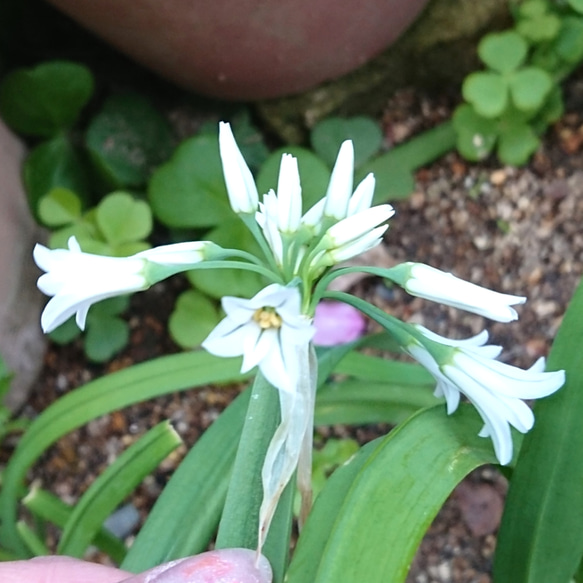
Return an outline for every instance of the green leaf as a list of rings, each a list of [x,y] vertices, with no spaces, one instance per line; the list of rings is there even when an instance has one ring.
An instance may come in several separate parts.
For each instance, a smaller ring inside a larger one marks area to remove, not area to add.
[[[561,21],[558,16],[551,14],[548,14],[527,20],[522,20],[517,23],[517,31],[523,36],[533,42],[539,43],[553,40],[558,34],[561,26]]]
[[[53,330],[49,335],[52,341],[58,344],[62,345],[70,343],[80,335],[81,331],[75,321],[75,317],[72,316],[62,324]]]
[[[220,318],[215,304],[202,294],[194,290],[187,290],[179,296],[168,323],[170,334],[174,341],[183,348],[193,348],[199,346],[219,322]]]
[[[404,421],[414,413],[423,408],[435,405],[437,401],[432,392],[435,386],[435,381],[430,385],[417,385],[400,383],[385,376],[384,382],[375,382],[350,379],[326,385],[320,389],[318,393],[315,417],[315,424],[319,426],[340,424],[359,425],[384,422],[396,425]]]
[[[493,120],[485,118],[476,113],[473,107],[468,104],[463,104],[455,110],[453,118],[453,123],[457,133],[457,147],[461,155],[466,159],[472,161],[479,161],[484,159],[490,154],[494,147],[498,138],[497,131],[497,123]]]
[[[569,5],[576,11],[583,14],[583,0],[567,0]]]
[[[149,206],[145,201],[137,200],[127,192],[115,192],[106,196],[98,205],[96,211],[96,219],[98,226],[107,242],[113,247],[126,243],[138,241],[148,237],[152,229],[152,214]]]
[[[551,581],[569,581],[577,569],[583,550],[583,497],[580,490],[583,479],[583,433],[580,428],[583,414],[583,352],[581,346],[583,339],[583,285],[579,284],[563,319],[548,360],[547,370],[566,370],[566,383],[556,394],[535,403],[536,422],[533,429],[525,436],[522,449],[512,477],[499,534],[494,566],[494,575],[496,583],[547,583]]]
[[[349,139],[353,141],[355,155],[354,164],[356,169],[378,152],[382,145],[383,135],[378,123],[369,117],[354,117],[346,119],[335,117],[331,117],[321,121],[312,129],[310,138],[312,147],[317,154],[332,168],[336,160],[337,155],[342,142]]]
[[[88,313],[87,331],[84,341],[84,347],[87,357],[94,362],[104,362],[108,360],[120,351],[127,345],[129,338],[129,331],[128,324],[123,320],[114,316],[101,315]]]
[[[490,33],[484,37],[478,46],[478,53],[482,61],[490,68],[500,73],[508,73],[517,69],[524,61],[527,55],[528,50],[528,46],[525,40],[517,33],[513,31],[506,31],[499,33]]]
[[[249,167],[254,171],[258,169],[265,162],[269,155],[269,151],[264,141],[263,135],[252,123],[250,114],[248,109],[244,109],[231,120],[234,136],[242,154]],[[217,124],[213,123],[209,130],[210,135],[215,135],[217,131]]]
[[[73,508],[54,495],[44,490],[39,489],[37,486],[33,486],[31,490],[22,501],[25,507],[37,517],[49,522],[62,529],[69,519],[73,511]],[[110,558],[118,564],[124,559],[126,552],[124,543],[105,528],[100,528],[96,534],[92,542],[101,550],[107,554]]]
[[[90,123],[86,136],[86,145],[97,168],[108,185],[113,188],[138,187],[145,184],[153,169],[169,157],[173,147],[173,137],[169,125],[161,114],[144,97],[134,94],[112,96],[106,101],[101,111]]]
[[[211,297],[219,299],[226,295],[231,295],[245,297],[251,297],[266,285],[263,277],[257,273],[234,269],[216,269],[210,270],[196,269],[187,272],[187,276],[192,285]],[[252,235],[239,218],[226,221],[209,233],[206,238],[225,248],[237,248],[259,256],[261,253]]]
[[[99,317],[104,316],[114,316],[120,314],[129,308],[130,296],[126,295],[120,295],[100,301],[92,306],[89,311],[90,315],[92,313]]]
[[[485,72],[477,72],[469,75],[465,80],[462,87],[462,91],[464,99],[473,105],[477,113],[486,118],[495,118],[501,115],[507,107],[508,101],[508,88],[507,83],[501,75],[497,73]]]
[[[374,174],[376,182],[373,204],[377,204],[391,200],[405,198],[413,192],[415,184],[413,171],[443,155],[455,147],[455,134],[451,122],[447,122],[417,136],[364,164],[356,173],[356,182],[364,178],[370,171]]]
[[[168,421],[163,421],[150,430],[116,459],[90,486],[75,506],[65,526],[58,547],[58,553],[81,558],[106,519],[115,509],[139,484],[149,474],[183,441]]]
[[[550,92],[553,86],[553,81],[550,75],[545,71],[536,67],[525,67],[515,73],[509,80],[509,87],[511,96],[515,106],[520,110],[528,112],[541,108]]]
[[[226,500],[216,540],[216,548],[257,548],[258,537],[259,511],[263,495],[261,472],[267,449],[279,422],[279,400],[278,391],[265,380],[261,373],[257,373],[234,464]],[[277,545],[270,550],[277,550],[277,555],[273,556],[266,544],[263,550],[274,570],[274,583],[282,583],[284,567],[289,549],[289,537],[291,525],[291,499],[287,497],[288,517],[280,515],[279,520],[274,519],[274,524],[282,520],[289,523],[286,535],[287,541],[283,548]],[[273,542],[273,532],[270,537]]]
[[[94,252],[92,246],[94,243],[93,237],[98,236],[93,225],[89,224],[86,220],[83,219],[78,222],[66,226],[50,234],[49,239],[49,247],[52,249],[68,249],[68,241],[73,235],[77,240],[82,250],[86,252]],[[102,242],[98,244],[104,245]]]
[[[22,482],[29,468],[48,447],[58,439],[74,429],[99,416],[126,406],[175,391],[246,378],[239,372],[241,359],[228,359],[216,357],[202,351],[198,351],[163,357],[116,372],[92,382],[65,395],[46,409],[31,425],[19,442],[4,471],[2,488],[0,492],[0,544],[9,549],[22,552],[22,546],[15,530],[17,503]]]
[[[175,228],[193,228],[212,227],[236,216],[230,208],[220,160],[217,136],[200,135],[185,141],[177,148],[170,161],[158,168],[149,182],[148,195],[154,215],[165,225]]]
[[[40,199],[38,210],[41,221],[46,225],[52,227],[57,227],[73,223],[81,217],[82,204],[78,196],[72,191],[68,189],[60,187],[55,187],[48,194]]]
[[[572,65],[578,64],[583,58],[583,18],[577,17],[565,17],[562,22],[562,26],[559,34],[555,42],[555,51],[563,60]]]
[[[91,73],[85,66],[66,61],[51,61],[29,69],[18,69],[7,75],[0,86],[0,112],[4,120],[16,131],[24,134],[43,137],[51,137],[73,125],[81,111],[93,93],[93,78]]]
[[[327,582],[360,583],[364,581],[388,581],[395,583],[404,581],[418,545],[434,517],[453,489],[470,471],[483,464],[497,462],[490,441],[477,436],[483,423],[471,405],[462,405],[454,415],[448,417],[441,406],[419,412],[384,438],[366,445],[355,458],[334,473],[319,496],[302,532],[286,578],[287,583]]]
[[[201,552],[207,549],[210,539],[214,536],[225,501],[230,475],[243,425],[251,391],[247,390],[236,398],[200,438],[184,458],[157,500],[144,525],[138,534],[121,567],[132,572],[140,572],[165,562]]]
[[[38,218],[38,209],[39,201],[53,189],[59,187],[73,191],[79,196],[83,203],[87,202],[88,184],[84,168],[76,151],[68,140],[61,134],[48,141],[43,143],[33,149],[25,161],[23,169],[23,176],[30,208],[33,214]]]
[[[277,185],[282,154],[287,153],[297,157],[299,172],[301,179],[303,206],[303,213],[325,196],[330,178],[330,170],[324,161],[311,151],[297,146],[287,146],[273,151],[261,168],[257,177],[257,187],[260,194],[266,193],[271,189],[277,192]]]
[[[541,142],[529,125],[518,123],[510,123],[501,128],[497,153],[499,158],[503,163],[516,166],[525,164],[538,147]]]

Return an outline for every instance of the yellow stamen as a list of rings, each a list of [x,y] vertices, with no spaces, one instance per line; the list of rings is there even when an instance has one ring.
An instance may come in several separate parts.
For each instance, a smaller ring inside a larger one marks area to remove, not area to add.
[[[267,307],[263,307],[256,310],[253,316],[253,320],[263,329],[269,329],[273,328],[278,329],[282,326],[282,319],[277,313],[274,308]]]

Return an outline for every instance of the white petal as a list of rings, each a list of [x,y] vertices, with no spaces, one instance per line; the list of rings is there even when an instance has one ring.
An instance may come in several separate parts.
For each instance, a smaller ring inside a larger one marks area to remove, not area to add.
[[[278,214],[278,226],[281,231],[289,233],[294,232],[299,228],[301,217],[302,204],[300,180],[297,159],[289,154],[284,154],[282,157],[279,174],[277,192]]]
[[[340,221],[328,229],[326,236],[331,242],[330,248],[335,248],[340,247],[361,238],[373,229],[390,218],[394,213],[394,208],[390,205],[386,204],[376,206],[346,218]]]
[[[372,203],[375,185],[375,179],[373,174],[369,173],[359,184],[350,199],[348,207],[348,217],[370,208]]]
[[[353,167],[354,153],[352,141],[348,140],[341,145],[335,165],[333,169],[325,199],[324,215],[339,220],[343,219],[347,216],[349,200],[352,193],[353,177]]]
[[[224,176],[230,203],[233,210],[237,213],[254,213],[258,204],[258,192],[252,174],[247,165],[237,145],[229,123],[220,122],[219,127],[219,142],[220,152]]]

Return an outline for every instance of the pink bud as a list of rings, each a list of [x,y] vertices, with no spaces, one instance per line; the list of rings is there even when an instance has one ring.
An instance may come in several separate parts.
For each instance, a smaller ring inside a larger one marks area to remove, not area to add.
[[[350,342],[359,338],[365,333],[366,327],[366,321],[362,313],[353,307],[342,302],[328,301],[323,301],[318,304],[315,312],[314,323],[316,330],[313,340],[314,344],[324,346],[332,346]]]

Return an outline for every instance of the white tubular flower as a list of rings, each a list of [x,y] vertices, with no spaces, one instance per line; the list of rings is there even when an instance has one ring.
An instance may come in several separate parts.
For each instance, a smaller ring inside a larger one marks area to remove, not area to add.
[[[526,298],[493,291],[463,280],[451,274],[421,263],[406,262],[389,270],[389,276],[409,293],[413,295],[477,314],[499,322],[509,322],[518,319],[517,311],[510,306],[524,303]]]
[[[225,181],[231,207],[237,213],[254,213],[258,205],[258,194],[256,185],[251,172],[246,163],[237,145],[229,123],[221,122],[219,125],[219,147]]]
[[[183,243],[164,246],[141,252],[130,257],[120,258],[100,256],[82,252],[76,239],[72,237],[68,241],[69,249],[59,249],[51,250],[40,244],[35,246],[33,255],[36,263],[46,273],[39,278],[37,284],[42,293],[52,296],[41,316],[41,325],[45,333],[51,332],[75,314],[77,325],[83,330],[88,310],[92,304],[111,297],[144,290],[156,282],[205,259],[205,248],[214,245],[205,242]]]
[[[347,216],[349,200],[352,193],[354,161],[354,151],[352,141],[346,140],[342,144],[338,154],[336,162],[332,172],[325,199],[324,215],[338,220],[342,220]]]
[[[283,154],[281,162],[278,180],[277,195],[277,220],[278,228],[281,232],[288,233],[295,233],[299,227],[301,219],[302,205],[301,189],[299,172],[296,158],[288,154]]]
[[[233,297],[224,297],[221,302],[227,317],[219,323],[202,344],[207,351],[215,355],[225,357],[243,355],[242,372],[246,372],[257,365],[268,382],[278,389],[289,392],[296,391],[300,372],[296,365],[296,354],[299,347],[308,345],[316,330],[309,319],[300,312],[301,296],[297,288],[287,288],[278,284],[271,284],[258,293],[250,300]]]
[[[534,424],[534,415],[523,399],[534,399],[548,396],[558,390],[565,382],[565,371],[543,372],[545,364],[544,358],[539,359],[530,369],[524,370],[495,360],[502,348],[485,344],[489,336],[486,331],[468,340],[454,341],[440,336],[421,326],[415,326],[429,340],[452,348],[452,357],[446,362],[437,362],[421,342],[416,341],[406,347],[406,351],[421,364],[427,368],[437,381],[435,396],[445,396],[448,415],[456,410],[462,393],[477,409],[485,424],[479,436],[491,437],[497,458],[502,465],[509,464],[512,458],[513,447],[510,424],[522,433],[528,432]]]
[[[374,194],[375,184],[376,182],[373,174],[369,173],[360,183],[355,190],[349,201],[347,216],[351,216],[361,212],[371,207]]]

